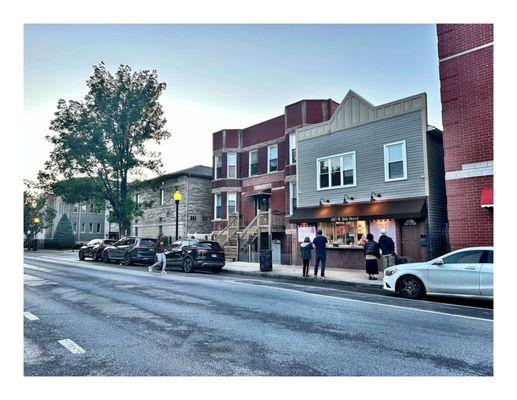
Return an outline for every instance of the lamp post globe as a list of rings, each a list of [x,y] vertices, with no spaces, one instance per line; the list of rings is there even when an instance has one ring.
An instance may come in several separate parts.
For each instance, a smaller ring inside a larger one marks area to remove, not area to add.
[[[178,189],[176,187],[176,190],[173,196],[175,202],[176,208],[176,230],[175,228],[176,236],[175,234],[176,238],[175,240],[178,240],[178,229],[179,221],[178,217],[179,217],[178,211],[179,207],[179,203],[181,200],[182,196]]]

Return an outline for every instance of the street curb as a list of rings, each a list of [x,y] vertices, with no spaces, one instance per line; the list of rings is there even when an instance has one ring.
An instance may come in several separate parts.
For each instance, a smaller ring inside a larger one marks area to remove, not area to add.
[[[227,273],[241,275],[253,276],[257,276],[271,278],[276,278],[288,280],[308,282],[312,282],[338,284],[342,285],[360,287],[377,288],[382,289],[383,284],[381,283],[375,284],[359,282],[348,281],[333,279],[325,278],[327,279],[315,279],[311,277],[307,279],[306,278],[289,275],[277,274],[273,275],[268,272],[250,271],[246,271],[232,270],[223,268],[222,273]]]

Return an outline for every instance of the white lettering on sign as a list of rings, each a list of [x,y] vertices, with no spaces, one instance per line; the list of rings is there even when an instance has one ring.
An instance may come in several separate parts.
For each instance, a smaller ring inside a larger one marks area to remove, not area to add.
[[[354,221],[358,221],[359,219],[359,217],[332,217],[331,220],[331,222],[343,222]]]

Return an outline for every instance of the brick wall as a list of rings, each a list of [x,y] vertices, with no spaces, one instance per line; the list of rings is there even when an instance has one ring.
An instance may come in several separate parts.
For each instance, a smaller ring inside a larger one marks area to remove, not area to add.
[[[437,28],[440,71],[444,148],[445,172],[449,173],[464,170],[464,165],[493,160],[493,46],[489,45],[493,40],[493,24],[438,24]],[[464,247],[493,244],[493,210],[480,207],[480,198],[483,187],[493,187],[493,175],[454,179],[447,179],[446,184],[450,246],[452,250]],[[485,45],[489,47],[476,48]]]

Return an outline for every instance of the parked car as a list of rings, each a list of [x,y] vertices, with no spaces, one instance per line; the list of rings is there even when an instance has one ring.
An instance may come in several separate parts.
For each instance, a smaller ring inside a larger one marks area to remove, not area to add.
[[[397,265],[384,270],[383,289],[400,294],[403,297],[413,299],[420,298],[426,295],[437,295],[466,297],[488,299],[493,299],[493,247],[473,247],[454,251],[426,262]]]
[[[193,239],[187,240],[180,240],[172,243],[171,250],[166,252],[167,267],[181,267],[184,272],[192,272],[196,269],[207,269],[216,272],[221,272],[225,264],[225,256],[224,251],[221,247],[218,242],[210,241],[202,241]]]
[[[155,252],[154,247],[156,239],[152,238],[138,237],[124,237],[112,245],[106,247],[102,253],[102,259],[105,263],[109,263],[113,261],[121,261],[124,265],[143,264],[153,264],[155,261]]]
[[[115,243],[115,240],[107,239],[93,239],[81,247],[79,251],[78,256],[80,260],[84,260],[86,258],[91,258],[95,261],[102,259],[102,252],[107,246]]]

